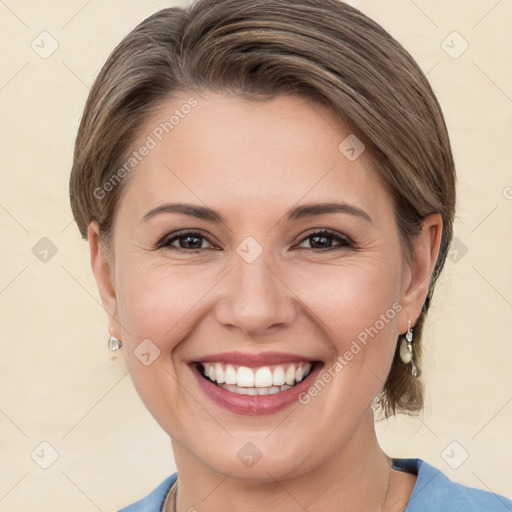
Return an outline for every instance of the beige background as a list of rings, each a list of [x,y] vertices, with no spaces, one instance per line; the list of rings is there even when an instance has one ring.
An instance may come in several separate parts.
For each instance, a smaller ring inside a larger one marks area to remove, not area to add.
[[[69,208],[67,187],[75,133],[88,90],[109,52],[133,26],[154,11],[179,2],[148,0],[71,0],[67,1],[1,0],[0,5],[0,46],[3,50],[0,70],[1,150],[0,226],[2,230],[0,280],[0,511],[109,511],[141,497],[174,470],[169,440],[142,405],[131,384],[121,356],[107,351],[106,320],[89,266],[87,244],[80,239]],[[510,145],[512,138],[512,5],[510,1],[361,0],[353,3],[386,27],[413,54],[429,77],[445,111],[458,167],[459,199],[455,241],[444,276],[438,288],[427,327],[425,377],[428,388],[428,405],[421,419],[400,418],[378,424],[382,445],[394,456],[416,456],[426,459],[460,482],[512,496],[512,407],[510,322],[512,315],[512,181]]]

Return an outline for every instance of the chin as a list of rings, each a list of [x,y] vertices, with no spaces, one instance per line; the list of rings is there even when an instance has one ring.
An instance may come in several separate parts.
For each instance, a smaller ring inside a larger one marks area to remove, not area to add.
[[[304,448],[306,446],[312,447],[311,440],[301,440],[300,436],[291,437],[289,433],[281,435],[272,435],[268,438],[268,431],[257,435],[239,433],[236,438],[225,442],[217,442],[214,449],[196,445],[193,449],[201,463],[217,473],[236,479],[249,482],[264,482],[295,477],[307,472],[316,462]],[[321,457],[321,453],[316,451],[316,455]]]

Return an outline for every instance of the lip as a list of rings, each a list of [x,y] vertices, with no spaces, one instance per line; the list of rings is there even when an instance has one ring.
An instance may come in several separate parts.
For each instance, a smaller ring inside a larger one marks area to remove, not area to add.
[[[189,366],[204,393],[217,405],[232,413],[248,416],[256,416],[274,414],[281,411],[295,403],[299,404],[298,396],[309,388],[322,369],[323,363],[316,361],[313,368],[306,378],[290,389],[273,394],[265,395],[240,395],[226,390],[216,385],[203,377],[200,372],[196,363]],[[223,360],[213,359],[219,362],[229,362]],[[304,361],[314,362],[310,359]],[[283,362],[291,361],[293,360],[289,359]],[[258,364],[261,359],[257,358]],[[205,358],[204,362],[209,362]],[[240,358],[236,360],[240,363]],[[292,361],[298,361],[296,358]]]
[[[190,362],[193,363],[214,363],[216,362],[241,366],[245,366],[253,368],[270,365],[278,365],[286,363],[302,362],[306,363],[314,360],[314,358],[307,358],[303,356],[280,352],[271,352],[269,351],[256,354],[252,353],[234,352],[229,352],[210,354]]]

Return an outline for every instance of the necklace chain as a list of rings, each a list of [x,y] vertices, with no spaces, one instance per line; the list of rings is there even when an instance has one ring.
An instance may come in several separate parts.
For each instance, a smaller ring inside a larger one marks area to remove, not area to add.
[[[164,501],[162,509],[163,512],[176,512],[177,508],[177,479],[170,489]]]
[[[177,479],[169,491],[165,499],[162,509],[165,512],[177,512]],[[383,512],[388,498],[390,488],[392,471],[391,465],[389,470],[387,486],[385,494],[379,510],[379,512]]]
[[[392,471],[392,467],[391,467],[389,458],[387,458],[389,466],[388,481],[386,490],[385,495],[380,507],[380,511],[378,512],[383,512],[388,498],[390,488]]]

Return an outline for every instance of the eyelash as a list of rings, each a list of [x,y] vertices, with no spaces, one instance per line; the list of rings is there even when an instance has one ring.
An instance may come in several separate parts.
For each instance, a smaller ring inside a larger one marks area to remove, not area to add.
[[[326,249],[304,248],[303,249],[314,252],[328,252],[343,249],[356,249],[354,242],[347,237],[327,229],[317,231],[313,232],[304,237],[300,242],[301,243],[310,238],[323,236],[331,238],[340,244]],[[206,236],[202,233],[197,231],[186,231],[166,236],[158,243],[156,249],[166,248],[171,248],[180,252],[191,254],[197,254],[205,250],[204,248],[198,249],[186,249],[181,247],[171,246],[171,242],[188,237],[194,237],[206,240],[210,244],[215,247],[215,244]]]

